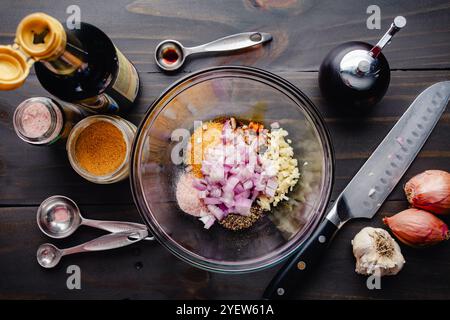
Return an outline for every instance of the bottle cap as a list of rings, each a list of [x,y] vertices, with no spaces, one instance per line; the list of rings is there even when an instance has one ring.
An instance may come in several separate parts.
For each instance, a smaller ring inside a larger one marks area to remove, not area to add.
[[[28,76],[31,64],[27,60],[26,56],[21,52],[11,46],[0,46],[0,90],[12,90],[22,86],[27,76]]]
[[[16,30],[16,39],[15,41],[26,54],[36,60],[51,60],[59,56],[64,52],[66,44],[66,34],[62,25],[58,20],[44,13],[34,13],[27,16],[21,21]]]
[[[35,13],[25,17],[17,27],[15,43],[12,45],[0,46],[0,90],[12,90],[21,87],[29,73],[31,67],[35,61],[44,60],[51,60],[57,58],[64,52],[67,40],[65,31],[61,23],[52,17],[43,13]]]

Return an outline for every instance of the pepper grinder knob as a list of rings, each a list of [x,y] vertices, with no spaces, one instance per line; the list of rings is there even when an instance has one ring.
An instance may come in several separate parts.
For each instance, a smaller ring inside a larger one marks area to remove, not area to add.
[[[397,16],[394,20],[389,29],[373,48],[370,50],[370,54],[375,58],[377,57],[385,46],[391,42],[393,36],[399,31],[406,26],[406,18],[402,16]]]
[[[359,111],[375,104],[384,96],[390,81],[390,71],[388,62],[381,52],[385,46],[391,42],[393,36],[406,25],[406,19],[402,16],[397,16],[394,20],[389,29],[377,43],[373,46],[367,43],[361,42],[350,42],[342,44],[331,51],[325,58],[320,68],[319,75],[319,83],[324,96],[334,104],[338,104],[348,108],[357,106]]]
[[[389,44],[393,36],[402,28],[406,25],[406,19],[402,16],[397,16],[394,20],[389,29],[373,48],[369,51],[363,50],[355,50],[348,53],[342,58],[340,65],[340,74],[342,79],[346,85],[356,90],[361,91],[367,90],[373,86],[379,77],[379,73],[381,72],[380,63],[378,58],[383,48],[388,44]]]

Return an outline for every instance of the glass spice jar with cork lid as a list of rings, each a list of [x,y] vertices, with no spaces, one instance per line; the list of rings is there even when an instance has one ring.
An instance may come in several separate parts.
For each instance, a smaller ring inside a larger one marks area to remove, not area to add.
[[[75,124],[89,114],[85,111],[75,105],[58,101],[45,97],[33,97],[22,102],[16,109],[13,116],[13,123],[15,131],[19,138],[28,143],[34,145],[47,146],[66,139]]]
[[[129,163],[132,144],[136,131],[136,126],[121,117],[105,115],[96,115],[85,118],[74,127],[69,136],[66,147],[70,164],[77,173],[84,178],[89,181],[100,184],[109,184],[121,181],[127,178],[129,174]]]

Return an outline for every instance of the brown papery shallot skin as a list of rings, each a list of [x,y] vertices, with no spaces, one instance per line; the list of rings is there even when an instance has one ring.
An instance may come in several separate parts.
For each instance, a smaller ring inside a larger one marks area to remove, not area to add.
[[[415,176],[406,183],[404,189],[406,195],[409,203],[414,207],[419,208],[438,214],[450,214],[450,173],[440,170],[428,170]]]
[[[389,227],[394,235],[401,241],[407,245],[414,247],[421,247],[433,245],[449,239],[450,235],[447,225],[441,220],[429,212],[413,208],[403,211],[393,216],[383,218],[383,222]]]

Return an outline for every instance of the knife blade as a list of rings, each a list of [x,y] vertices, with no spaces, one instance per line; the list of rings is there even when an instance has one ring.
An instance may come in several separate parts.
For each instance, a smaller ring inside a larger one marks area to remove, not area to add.
[[[449,99],[450,91],[450,81],[434,84],[421,93],[414,101],[350,182],[341,194],[339,201],[343,202],[347,210],[338,210],[339,223],[345,222],[352,218],[372,218],[404,174],[426,141],[445,109]],[[333,221],[338,221],[331,211],[327,218]]]
[[[450,95],[450,81],[443,81],[435,84],[427,88],[417,97],[339,196],[321,224],[306,242],[299,247],[292,257],[277,273],[263,294],[264,299],[286,299],[294,292],[295,288],[306,276],[309,270],[313,269],[322,254],[338,230],[349,220],[355,218],[372,218],[392,191],[415,158],[429,136],[447,106]]]

